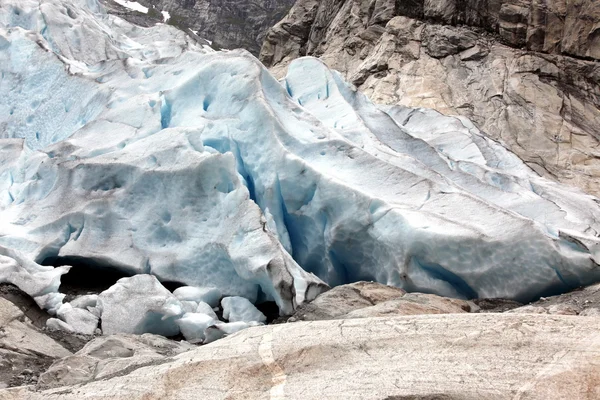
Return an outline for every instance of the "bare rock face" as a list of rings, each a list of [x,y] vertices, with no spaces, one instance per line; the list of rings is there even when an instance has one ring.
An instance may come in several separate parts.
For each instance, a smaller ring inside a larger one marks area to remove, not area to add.
[[[236,334],[207,346],[199,347],[161,362],[86,384],[36,392],[31,387],[0,390],[1,400],[156,399],[297,399],[459,399],[464,400],[487,399],[514,399],[543,400],[558,399],[591,400],[600,398],[600,364],[600,319],[589,317],[507,314],[451,314],[384,318],[371,318],[302,322],[253,328]]]
[[[34,325],[32,321],[13,303],[0,296],[0,389],[12,386],[20,386],[37,382],[37,376],[56,360],[71,355],[71,352]]]
[[[361,309],[404,296],[406,293],[404,290],[372,282],[359,282],[351,284],[338,286],[318,296],[311,302],[300,306],[291,318],[287,321],[292,322],[302,320],[324,320],[340,318],[353,311]]]
[[[96,338],[75,354],[64,358],[56,362],[45,372],[41,375],[37,386],[39,390],[73,385],[106,379],[116,375],[129,373],[135,369],[150,365],[157,365],[166,362],[168,358],[189,350],[194,347],[186,342],[176,342],[157,335],[147,334],[139,336],[121,334]]]
[[[202,38],[212,41],[214,47],[228,49],[243,48],[249,50],[252,54],[258,55],[267,30],[285,16],[293,4],[295,0],[138,0],[139,3],[147,7],[153,7],[158,11],[168,11],[171,17],[169,23],[186,31],[190,28]],[[139,13],[132,13],[131,19],[134,15],[139,19]],[[125,19],[130,19],[126,14]]]
[[[358,282],[350,284],[338,286],[320,295],[314,300],[299,307],[295,314],[289,318],[287,322],[379,317],[390,317],[404,315],[431,314],[460,313],[468,312],[472,309],[467,301],[442,297],[436,295],[419,293],[408,293],[404,290],[373,282]]]
[[[560,315],[568,315],[591,316],[600,317],[600,284],[596,284],[588,287],[564,294],[547,298],[543,298],[538,301],[528,305],[514,309],[508,312],[514,313],[529,314],[534,313]]]
[[[298,0],[285,19],[269,31],[261,52],[261,60],[277,74],[282,74],[291,60],[304,55],[318,56],[331,67],[341,72],[376,102],[433,108],[443,113],[467,116],[492,138],[501,141],[539,173],[579,187],[597,196],[600,192],[600,3],[593,0],[577,0],[568,3],[564,0],[417,0],[403,1],[381,0]]]

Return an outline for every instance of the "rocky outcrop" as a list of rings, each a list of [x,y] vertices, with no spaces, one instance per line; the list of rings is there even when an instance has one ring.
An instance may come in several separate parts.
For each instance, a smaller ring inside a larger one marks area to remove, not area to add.
[[[0,388],[36,383],[38,375],[57,359],[71,355],[70,351],[33,324],[21,309],[11,302],[0,296]]]
[[[150,8],[154,7],[156,11],[167,11],[170,15],[169,23],[178,27],[185,31],[192,29],[202,38],[212,41],[214,47],[227,49],[244,48],[256,55],[258,55],[267,30],[284,17],[294,3],[295,0],[156,0],[137,0],[141,4]],[[122,13],[119,15],[137,24],[149,22],[139,21],[141,13]],[[149,14],[148,18],[150,24],[154,18]],[[106,0],[111,4],[113,0]],[[153,13],[161,15],[157,12]]]
[[[511,310],[510,312],[527,314],[528,313],[554,314],[563,315],[570,315],[591,316],[600,317],[600,285],[594,285],[561,295],[545,298],[531,304]]]
[[[269,31],[261,52],[261,60],[277,74],[282,74],[290,60],[305,55],[315,55],[342,73],[376,102],[437,109],[443,113],[467,116],[492,138],[501,141],[538,173],[579,187],[593,194],[600,194],[600,39],[600,3],[592,0],[578,0],[568,4],[563,0],[498,0],[494,1],[466,0],[427,1],[357,0],[333,1],[299,0],[283,21]]]
[[[45,372],[41,375],[37,386],[39,390],[73,385],[91,382],[129,373],[134,370],[145,366],[163,364],[168,358],[189,350],[194,347],[186,342],[176,342],[157,335],[147,334],[139,336],[121,334],[96,338],[75,354],[64,358],[56,362]]]
[[[349,399],[528,399],[597,399],[600,395],[600,365],[600,324],[597,318],[562,316],[506,314],[451,314],[386,318],[316,321],[260,327],[244,331],[209,345],[200,347],[163,361],[98,381],[39,392],[30,387],[0,390],[0,400],[125,399],[129,400],[221,398],[238,399]]]
[[[419,293],[408,293],[401,289],[372,282],[359,282],[336,287],[331,290],[320,295],[314,300],[299,307],[297,311],[287,320],[288,322],[377,317],[387,317],[405,315],[430,314],[460,313],[469,312],[471,307],[468,301],[441,297],[436,295]]]

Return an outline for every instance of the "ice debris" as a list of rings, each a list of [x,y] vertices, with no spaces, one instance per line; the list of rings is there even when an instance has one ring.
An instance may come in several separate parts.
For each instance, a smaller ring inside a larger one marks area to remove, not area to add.
[[[264,323],[267,319],[264,314],[257,309],[250,301],[245,298],[237,296],[232,297],[225,297],[221,302],[223,310],[223,317],[230,322],[257,322]]]

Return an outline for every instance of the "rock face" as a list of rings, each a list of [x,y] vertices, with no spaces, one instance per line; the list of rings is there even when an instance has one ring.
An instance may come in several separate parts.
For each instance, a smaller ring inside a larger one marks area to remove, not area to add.
[[[526,313],[557,314],[563,315],[600,316],[600,285],[593,285],[588,287],[561,295],[547,298],[543,298],[536,302],[510,311],[517,313]]]
[[[33,324],[17,306],[0,296],[0,388],[36,383],[39,372],[44,370],[55,360],[72,354],[69,350],[37,328]]]
[[[258,55],[267,30],[284,17],[294,3],[294,0],[137,0],[141,4],[150,7],[154,6],[157,10],[168,11],[171,17],[170,23],[185,30],[189,28],[197,32],[198,36],[211,41],[215,47],[228,49],[243,48],[248,50],[254,54]],[[129,15],[121,15],[127,19],[131,19]],[[135,13],[131,13],[133,19]]]
[[[199,398],[292,399],[476,399],[555,399],[592,400],[600,397],[600,322],[597,318],[585,317],[503,314],[454,314],[303,322],[250,329],[207,346],[203,346],[136,370],[79,386],[36,392],[30,387],[0,391],[0,400],[52,400],[107,399],[148,400],[195,399]]]
[[[186,342],[175,342],[156,335],[146,334],[139,336],[138,335],[117,335],[100,337],[92,341],[75,354],[64,358],[56,362],[44,373],[40,377],[38,384],[38,389],[45,389],[73,385],[106,379],[121,374],[149,365],[157,365],[165,362],[170,357],[189,350],[194,347]]]
[[[447,114],[467,116],[492,138],[501,141],[539,173],[579,187],[593,194],[600,194],[600,62],[600,3],[593,0],[579,0],[567,3],[563,0],[498,0],[492,1],[462,0],[395,2],[391,0],[356,0],[334,1],[299,0],[285,19],[269,31],[261,52],[261,60],[280,76],[291,59],[306,55],[319,56],[329,66],[340,71],[376,102],[417,107],[430,107]]]
[[[406,293],[404,290],[372,282],[359,282],[351,284],[339,286],[320,295],[314,300],[299,307],[293,316],[289,318],[287,322],[361,318],[423,314],[461,313],[470,311],[471,307],[467,301],[447,298],[429,294],[417,293]]]

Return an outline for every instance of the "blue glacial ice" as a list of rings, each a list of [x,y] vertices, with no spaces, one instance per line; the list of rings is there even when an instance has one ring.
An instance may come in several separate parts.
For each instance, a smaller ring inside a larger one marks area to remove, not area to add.
[[[374,105],[316,58],[294,60],[284,80],[278,81],[253,57],[245,51],[213,52],[167,24],[143,29],[106,14],[96,0],[4,0],[0,8],[0,282],[11,282],[30,294],[43,307],[77,329],[89,329],[75,320],[81,309],[101,318],[104,332],[152,332],[170,335],[184,330],[196,340],[212,340],[247,325],[237,322],[208,326],[203,311],[189,312],[202,301],[214,308],[223,297],[240,296],[252,302],[275,301],[284,315],[331,286],[359,280],[372,280],[410,290],[461,298],[500,297],[525,301],[600,281],[600,207],[596,198],[538,176],[500,144],[486,138],[469,120],[441,115],[433,110]],[[59,280],[70,268],[53,266],[83,263],[132,275],[99,295],[97,307],[64,306]],[[119,302],[140,303],[127,326],[114,322],[131,314]],[[183,284],[173,295],[158,282]]]

